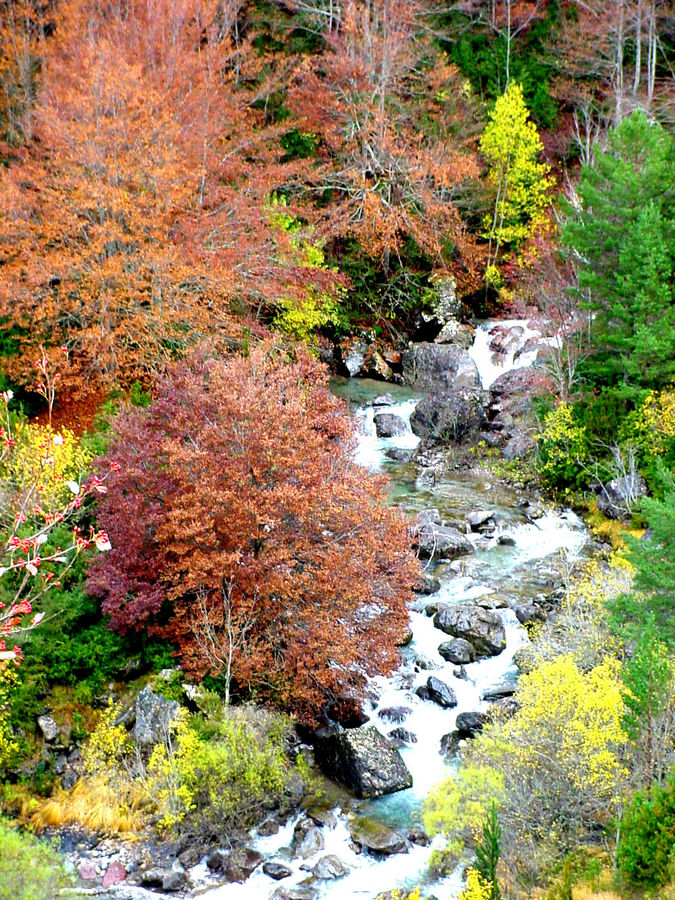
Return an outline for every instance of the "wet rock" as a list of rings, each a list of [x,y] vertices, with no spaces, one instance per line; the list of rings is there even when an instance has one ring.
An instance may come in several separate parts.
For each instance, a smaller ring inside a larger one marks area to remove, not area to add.
[[[290,888],[279,888],[271,895],[270,900],[316,900],[318,893],[316,889],[308,885],[300,885]]]
[[[263,864],[262,869],[264,873],[274,880],[281,880],[292,875],[292,869],[281,861],[269,860]]]
[[[469,513],[466,518],[472,530],[477,531],[484,525],[490,522],[494,523],[494,512],[490,510],[483,510],[481,511],[473,511]]]
[[[244,882],[252,873],[264,860],[263,855],[253,848],[236,848],[230,853],[224,868],[225,874],[229,882]]]
[[[497,701],[515,694],[516,688],[515,683],[502,683],[504,684],[496,685],[484,691],[481,698],[485,701]]]
[[[209,851],[206,857],[206,865],[210,872],[219,872],[224,871],[229,855],[228,851],[218,848]]]
[[[504,626],[500,617],[496,612],[484,609],[476,605],[460,604],[441,608],[434,617],[434,625],[445,633],[457,638],[462,638],[470,642],[474,648],[477,658],[499,654],[506,647],[506,639]]]
[[[405,382],[420,390],[429,391],[455,390],[460,387],[480,389],[480,381],[477,366],[467,351],[453,344],[418,343],[409,345],[402,355],[403,375]]]
[[[397,707],[390,707],[382,709],[378,712],[378,716],[383,719],[396,723],[400,723],[404,721],[406,717],[412,713],[412,709],[405,706],[399,706]]]
[[[460,389],[430,394],[422,399],[417,405],[410,418],[410,426],[414,434],[429,441],[437,443],[465,441],[473,435],[477,435],[485,421],[482,394],[477,390]]]
[[[338,822],[335,813],[327,806],[319,806],[317,805],[307,809],[307,814],[316,825],[320,826],[324,826],[332,829],[336,827]]]
[[[469,680],[465,666],[462,665],[453,669],[453,676],[458,679],[463,680]]]
[[[516,546],[516,542],[514,537],[509,534],[499,534],[498,541],[499,545],[506,546]]]
[[[383,855],[391,855],[403,852],[408,848],[404,837],[381,823],[367,818],[363,817],[352,821],[349,826],[350,835],[354,843],[373,853]]]
[[[597,500],[598,509],[607,517],[615,519],[629,520],[633,510],[641,498],[647,494],[647,487],[643,477],[636,474],[613,479],[599,489]]]
[[[115,859],[108,867],[102,881],[102,887],[105,888],[121,883],[127,878],[127,872],[122,863]]]
[[[440,590],[440,579],[426,575],[425,574],[413,588],[416,593],[426,596],[434,594]]]
[[[433,559],[452,559],[471,552],[473,548],[467,536],[453,528],[429,523],[420,526],[413,538],[413,542],[418,549],[421,557]]]
[[[408,840],[416,845],[426,847],[432,842],[426,831],[420,826],[415,826],[408,829],[407,834]]]
[[[441,680],[431,675],[427,681],[427,686],[429,699],[439,705],[445,708],[454,708],[457,704],[457,699],[453,690]]]
[[[390,413],[379,413],[374,416],[374,423],[377,436],[386,438],[393,437],[407,433],[407,426],[405,420],[400,416]]]
[[[369,377],[386,381],[392,381],[394,377],[394,372],[375,345],[371,345],[367,350],[364,359],[362,367],[362,372]]]
[[[441,605],[440,601],[435,601],[430,603],[425,606],[425,614],[427,617],[431,617],[435,615],[438,611]]]
[[[438,664],[431,660],[427,657],[423,655],[419,655],[415,660],[415,666],[420,670],[433,670],[439,668]]]
[[[460,737],[472,737],[479,733],[490,720],[489,714],[480,712],[463,712],[458,715],[455,725]]]
[[[415,694],[421,699],[426,701],[430,699],[429,687],[425,684],[418,686],[415,690]]]
[[[315,753],[317,762],[323,771],[362,798],[380,796],[410,787],[412,783],[412,777],[396,748],[371,725],[347,731],[332,729],[325,729],[317,733],[315,740]]]
[[[134,728],[134,735],[137,743],[142,746],[156,744],[165,740],[167,735],[170,724],[176,716],[180,708],[177,702],[168,700],[160,694],[155,694],[150,687],[146,686],[137,696],[135,709],[136,713],[136,722]]]
[[[188,878],[186,872],[181,868],[173,868],[167,872],[162,882],[162,890],[166,892],[175,892],[183,890],[188,885]]]
[[[257,829],[259,835],[264,837],[274,835],[279,832],[279,823],[274,819],[267,819]]]
[[[442,736],[440,743],[440,751],[443,756],[448,757],[453,757],[457,756],[461,747],[465,742],[458,732],[454,731]]]
[[[36,720],[46,742],[53,742],[60,736],[60,727],[54,718],[50,715],[42,715]]]
[[[324,849],[325,843],[322,831],[318,828],[312,825],[307,831],[297,847],[297,854],[303,858],[307,858]]]
[[[486,609],[503,609],[509,607],[509,603],[506,597],[495,594],[486,594],[472,601],[476,605]]]
[[[417,736],[406,728],[398,727],[389,732],[389,738],[394,741],[399,741],[404,744],[412,744],[417,743]]]
[[[545,621],[546,617],[545,611],[533,603],[521,603],[514,606],[514,611],[519,622],[523,625],[530,623]]]
[[[462,638],[457,638],[443,643],[438,647],[438,651],[443,658],[447,661],[456,664],[469,664],[475,660],[475,650],[470,642]]]
[[[330,854],[321,857],[312,870],[315,877],[322,880],[332,880],[341,878],[348,874],[350,870],[336,855]]]
[[[343,697],[336,700],[331,703],[328,708],[328,716],[344,728],[357,728],[364,724],[368,721],[368,717],[363,711],[360,703],[356,698],[348,697]]]
[[[396,401],[390,393],[385,393],[387,394],[380,395],[371,400],[368,405],[373,407],[386,406],[390,406],[394,405]]]
[[[338,353],[341,365],[340,367],[341,373],[353,378],[362,372],[365,362],[367,351],[369,346],[366,340],[362,338],[349,338],[339,344]]]

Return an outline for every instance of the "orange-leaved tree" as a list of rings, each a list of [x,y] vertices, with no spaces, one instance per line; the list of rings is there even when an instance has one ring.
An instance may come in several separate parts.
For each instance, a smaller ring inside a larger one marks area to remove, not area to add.
[[[198,677],[208,674],[223,676],[227,688],[264,698],[309,720],[315,719],[325,703],[345,694],[358,696],[368,673],[389,671],[398,659],[396,646],[408,625],[406,604],[418,571],[401,514],[386,504],[386,483],[353,463],[354,427],[342,403],[328,393],[324,366],[303,351],[293,361],[269,343],[244,356],[224,361],[203,356],[178,365],[158,384],[156,398],[147,410],[125,408],[113,422],[114,439],[109,453],[121,462],[99,507],[98,521],[110,534],[114,549],[95,567],[90,584],[117,629],[144,629],[167,636],[179,647],[182,668]]]

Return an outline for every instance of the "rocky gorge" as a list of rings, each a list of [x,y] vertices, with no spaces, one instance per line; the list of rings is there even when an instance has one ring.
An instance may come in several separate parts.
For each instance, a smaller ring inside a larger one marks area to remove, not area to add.
[[[314,769],[340,785],[319,804],[303,802],[301,792],[285,810],[273,815],[241,845],[214,850],[200,860],[194,848],[128,850],[108,845],[71,847],[70,858],[92,893],[125,899],[198,893],[213,900],[259,897],[264,900],[313,900],[325,897],[374,897],[389,888],[423,882],[433,846],[421,827],[420,805],[430,789],[458,765],[462,747],[495,713],[506,714],[513,706],[518,671],[513,658],[528,641],[526,624],[543,619],[561,595],[561,557],[577,557],[591,551],[588,531],[573,512],[548,507],[537,493],[507,482],[466,452],[472,443],[498,444],[506,456],[517,456],[529,447],[526,387],[537,383],[531,332],[525,322],[485,323],[477,325],[471,347],[423,342],[411,345],[401,356],[406,385],[363,378],[334,378],[333,391],[349,400],[361,429],[355,459],[368,468],[387,472],[392,481],[392,500],[409,513],[411,539],[426,567],[410,612],[410,631],[399,672],[372,680],[367,707],[308,737],[309,744],[295,748]],[[170,711],[146,692],[137,700],[135,734],[148,739]],[[457,896],[461,873],[426,886],[440,900]]]

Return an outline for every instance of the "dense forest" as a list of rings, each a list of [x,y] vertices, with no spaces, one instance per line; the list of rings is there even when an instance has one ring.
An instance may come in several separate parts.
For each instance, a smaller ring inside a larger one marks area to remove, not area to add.
[[[216,900],[318,900],[322,898],[508,900],[672,900],[675,890],[675,3],[657,0],[0,0],[0,900],[95,896],[123,900],[204,895]]]

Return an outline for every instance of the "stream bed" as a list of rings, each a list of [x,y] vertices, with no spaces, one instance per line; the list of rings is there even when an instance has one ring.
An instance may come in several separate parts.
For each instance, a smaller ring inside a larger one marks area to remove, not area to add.
[[[414,779],[410,789],[369,801],[354,801],[332,810],[318,826],[324,845],[304,858],[290,850],[297,818],[292,819],[275,834],[267,837],[252,835],[252,847],[288,868],[291,874],[276,882],[258,867],[245,883],[210,887],[205,865],[193,873],[206,889],[202,896],[211,900],[307,900],[330,898],[370,900],[395,887],[411,887],[419,883],[438,900],[454,900],[461,887],[461,873],[430,883],[426,868],[434,845],[424,846],[411,842],[408,851],[378,858],[356,850],[350,838],[349,818],[356,815],[373,818],[404,834],[421,823],[421,805],[432,787],[451,775],[458,763],[441,754],[441,739],[453,731],[459,713],[485,711],[489,708],[483,694],[518,678],[513,656],[528,640],[526,631],[508,604],[496,609],[505,627],[506,647],[499,655],[465,665],[465,675],[439,655],[438,646],[448,637],[436,628],[426,610],[430,602],[447,604],[484,598],[499,607],[504,600],[525,601],[552,590],[558,584],[561,553],[573,559],[585,554],[590,546],[588,532],[579,518],[569,510],[540,509],[536,517],[525,514],[522,495],[491,477],[488,469],[457,473],[425,489],[416,489],[414,468],[402,454],[387,455],[395,450],[413,451],[418,442],[408,423],[418,399],[409,388],[363,379],[333,379],[332,390],[349,402],[360,425],[356,461],[371,470],[385,472],[392,481],[391,500],[412,514],[436,508],[443,520],[463,521],[470,512],[490,510],[495,525],[491,533],[470,532],[474,552],[455,561],[429,566],[426,573],[440,580],[440,590],[431,596],[419,596],[410,608],[411,643],[404,648],[402,666],[393,676],[372,679],[367,715],[383,735],[401,727],[416,738],[399,750]],[[489,353],[489,323],[478,328],[472,353],[485,387],[506,370],[532,362],[531,350],[518,354],[516,349],[498,362]],[[455,691],[458,706],[448,710],[414,693],[432,674]],[[406,431],[393,438],[377,438],[373,421],[375,412],[394,413],[406,422]],[[329,853],[341,860],[345,873],[338,877],[319,877],[318,862]],[[533,336],[525,326],[521,331],[521,346]]]

